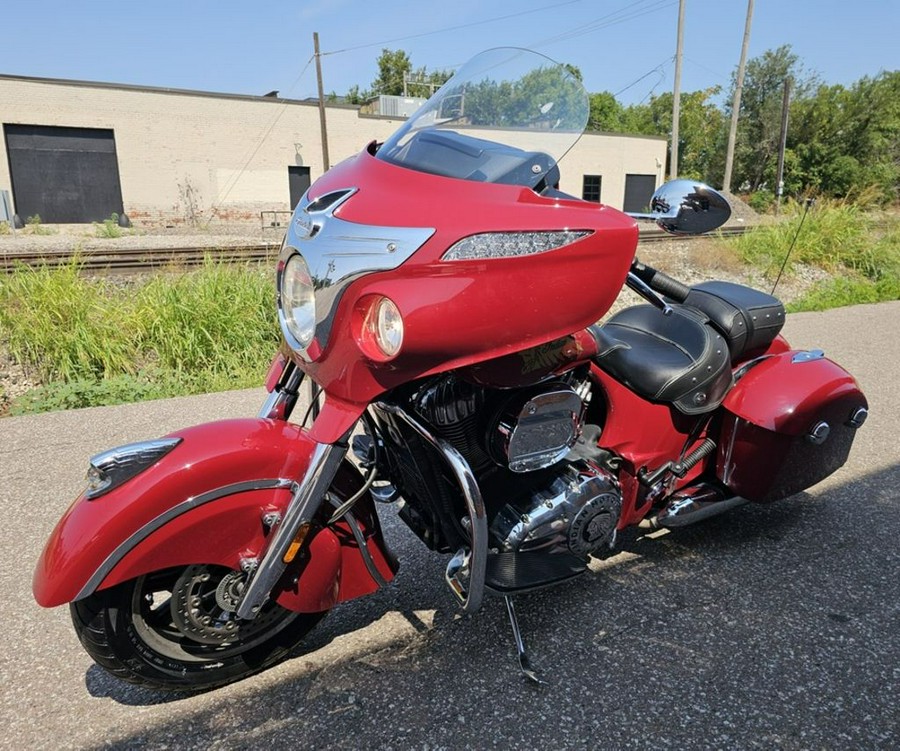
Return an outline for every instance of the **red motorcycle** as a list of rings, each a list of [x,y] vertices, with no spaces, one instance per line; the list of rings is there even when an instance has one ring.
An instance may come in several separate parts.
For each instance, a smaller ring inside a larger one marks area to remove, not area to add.
[[[564,67],[526,50],[500,49],[476,56],[385,143],[373,143],[317,180],[297,208],[284,241],[277,272],[278,314],[285,342],[266,379],[269,396],[258,417],[199,425],[156,440],[114,448],[91,459],[87,488],[58,523],[36,567],[33,593],[43,607],[69,603],[76,631],[91,658],[118,678],[160,689],[198,691],[242,679],[289,655],[334,604],[368,594],[391,580],[399,566],[383,541],[375,503],[390,504],[428,548],[449,556],[445,580],[464,611],[477,611],[486,593],[505,596],[522,670],[534,680],[510,596],[567,581],[585,571],[590,559],[612,553],[618,532],[646,520],[664,528],[690,524],[748,502],[769,503],[810,487],[841,467],[867,414],[867,402],[851,375],[816,351],[794,351],[780,335],[785,308],[771,295],[724,281],[687,286],[636,260],[637,218],[650,218],[674,233],[704,232],[722,224],[731,213],[725,198],[704,185],[677,180],[657,190],[648,213],[636,217],[559,192],[557,163],[583,132],[588,116],[588,95]],[[649,303],[623,309],[598,326],[625,284]],[[290,422],[304,380],[311,386],[310,406],[300,421]]]

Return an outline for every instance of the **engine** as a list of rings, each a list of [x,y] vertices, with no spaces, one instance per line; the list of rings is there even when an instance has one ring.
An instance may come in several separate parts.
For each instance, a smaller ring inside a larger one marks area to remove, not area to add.
[[[614,545],[617,525],[621,512],[622,500],[616,480],[608,472],[584,459],[563,463],[554,476],[532,492],[528,497],[505,504],[491,523],[491,532],[505,552],[558,554],[567,552],[583,560],[609,549]]]
[[[523,553],[530,564],[553,561],[537,568],[562,564],[582,570],[584,560],[613,546],[622,503],[617,481],[611,472],[572,450],[584,427],[584,417],[591,392],[586,371],[572,371],[563,378],[546,381],[523,389],[497,390],[482,387],[444,375],[418,392],[413,399],[413,408],[465,457],[478,479],[488,510],[492,540],[497,555],[508,560],[515,556],[520,570]]]

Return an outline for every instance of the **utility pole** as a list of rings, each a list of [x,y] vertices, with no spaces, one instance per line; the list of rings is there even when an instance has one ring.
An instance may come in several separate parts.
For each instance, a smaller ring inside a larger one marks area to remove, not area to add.
[[[743,40],[732,106],[731,122],[730,127],[727,149],[725,171],[723,181],[723,189],[730,192],[736,135],[748,47],[749,43],[754,0],[748,0],[748,7]]]
[[[783,106],[782,107],[781,128],[778,158],[776,192],[776,214],[780,213],[780,209],[782,200],[784,183],[783,179],[784,171],[784,158],[785,154],[788,125],[788,120],[790,97],[790,79],[789,77],[784,80]]]
[[[678,17],[673,99],[673,118],[671,142],[670,173],[671,180],[677,178],[679,157],[679,141],[681,71],[683,52],[683,32],[685,0],[680,0]]]
[[[324,172],[330,169],[327,134],[325,106],[321,66],[321,59],[318,32],[313,32],[314,50],[314,54],[316,63],[320,124]]]

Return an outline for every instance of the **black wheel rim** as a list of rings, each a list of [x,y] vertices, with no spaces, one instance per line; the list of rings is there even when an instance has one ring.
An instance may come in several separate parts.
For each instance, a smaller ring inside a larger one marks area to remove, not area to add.
[[[285,609],[270,601],[262,609],[256,618],[250,621],[240,620],[221,603],[230,599],[216,594],[221,584],[229,585],[233,592],[236,572],[220,566],[193,565],[186,567],[152,573],[136,579],[130,602],[132,632],[147,649],[168,659],[183,663],[222,662],[263,644],[301,615]]]

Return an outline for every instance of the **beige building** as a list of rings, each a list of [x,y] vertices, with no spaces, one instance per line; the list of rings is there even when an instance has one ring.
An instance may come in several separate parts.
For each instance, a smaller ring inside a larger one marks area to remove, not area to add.
[[[260,211],[289,211],[309,183],[324,172],[318,107],[315,103],[275,98],[0,75],[0,190],[11,194],[13,211],[23,219],[37,213],[45,223],[93,222],[124,211],[135,225],[260,220]],[[562,191],[617,207],[639,210],[662,180],[667,146],[664,138],[587,133],[560,164]],[[403,118],[361,114],[358,107],[332,104],[326,108],[329,153],[332,165],[355,153],[373,140],[383,140],[399,126]]]

